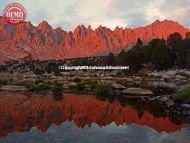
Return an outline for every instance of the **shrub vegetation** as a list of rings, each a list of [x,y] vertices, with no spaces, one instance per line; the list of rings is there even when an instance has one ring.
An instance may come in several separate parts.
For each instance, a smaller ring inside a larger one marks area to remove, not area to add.
[[[187,85],[185,86],[180,89],[175,93],[173,95],[173,99],[177,101],[185,102],[186,103],[190,103],[190,85]]]

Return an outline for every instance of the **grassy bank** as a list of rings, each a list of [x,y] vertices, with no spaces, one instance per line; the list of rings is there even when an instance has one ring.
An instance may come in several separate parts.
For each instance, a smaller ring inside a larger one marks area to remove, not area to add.
[[[178,101],[186,103],[190,103],[190,85],[187,85],[183,87],[177,91],[177,92],[173,94],[172,98],[176,101]]]

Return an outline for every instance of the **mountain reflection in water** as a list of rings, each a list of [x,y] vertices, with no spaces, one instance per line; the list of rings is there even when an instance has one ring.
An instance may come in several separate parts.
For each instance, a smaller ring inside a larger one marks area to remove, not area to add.
[[[54,142],[59,143],[64,142],[68,143],[79,142],[85,143],[104,142],[112,142],[116,143],[123,142],[138,143],[145,142],[143,143],[161,142],[168,143],[166,142],[179,143],[183,142],[186,143],[190,143],[190,129],[185,123],[177,124],[171,121],[169,117],[156,117],[148,111],[144,111],[140,118],[138,112],[133,106],[128,105],[122,106],[120,102],[116,101],[110,103],[107,101],[101,101],[92,96],[82,95],[80,96],[72,94],[64,94],[63,100],[55,101],[52,96],[48,95],[42,96],[36,95],[28,96],[18,93],[12,93],[0,92],[0,143],[26,143],[38,143],[43,142],[52,143]]]

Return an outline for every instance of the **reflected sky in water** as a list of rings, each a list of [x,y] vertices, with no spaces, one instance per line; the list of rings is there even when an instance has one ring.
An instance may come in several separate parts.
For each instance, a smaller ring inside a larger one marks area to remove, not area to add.
[[[190,127],[187,127],[173,133],[169,133],[163,132],[159,133],[153,129],[150,128],[145,126],[135,125],[137,124],[118,126],[114,123],[112,123],[109,125],[103,127],[99,127],[97,124],[93,124],[90,128],[86,126],[83,128],[78,128],[73,122],[69,122],[67,121],[60,125],[61,126],[51,125],[51,126],[47,131],[43,133],[39,131],[36,127],[30,128],[32,129],[28,132],[20,133],[14,133],[10,134],[6,137],[0,139],[0,143],[56,143],[125,143],[180,143],[190,143]]]
[[[102,101],[97,99],[93,96],[83,95],[81,96],[73,94],[65,94],[61,100],[57,101],[50,95],[28,95],[17,93],[10,93],[0,92],[0,143],[109,143],[182,143],[190,143],[190,126],[182,121],[179,123],[174,122],[173,117],[169,114],[158,114],[158,111],[163,112],[158,106],[153,108],[158,108],[157,115],[141,107],[148,106],[141,103],[139,108],[129,104],[123,105],[118,101],[114,101],[111,103],[107,101]],[[141,113],[139,116],[139,109],[141,109]],[[153,109],[152,105],[150,109]]]

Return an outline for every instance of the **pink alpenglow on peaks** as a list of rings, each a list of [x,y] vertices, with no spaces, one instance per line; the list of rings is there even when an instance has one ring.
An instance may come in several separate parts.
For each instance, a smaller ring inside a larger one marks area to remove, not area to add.
[[[166,39],[169,35],[175,32],[178,32],[184,37],[189,30],[178,23],[173,21],[166,20],[162,21],[157,21],[149,25],[142,27],[132,29],[128,28],[121,28],[117,27],[113,30],[100,25],[97,29],[93,30],[90,25],[86,28],[84,25],[80,25],[75,28],[73,32],[67,32],[59,28],[54,29],[45,21],[41,22],[37,27],[33,26],[30,22],[24,22],[17,25],[12,25],[8,24],[1,16],[0,18],[0,62],[1,64],[9,62],[15,60],[37,59],[42,60],[50,60],[54,59],[56,60],[82,57],[103,55],[120,50],[124,48],[127,48],[136,43],[136,42],[139,37],[142,41],[147,42],[155,38],[162,38]]]

